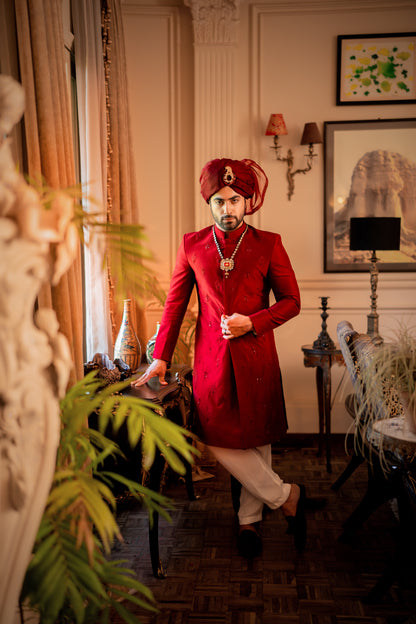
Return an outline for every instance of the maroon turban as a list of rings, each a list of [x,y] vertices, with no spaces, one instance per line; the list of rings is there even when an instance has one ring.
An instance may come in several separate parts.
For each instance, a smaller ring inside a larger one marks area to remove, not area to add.
[[[234,160],[226,158],[210,160],[202,170],[200,177],[201,193],[206,202],[209,202],[210,197],[224,187],[229,186],[237,193],[250,200],[246,206],[245,214],[249,215],[252,214],[262,206],[265,194],[268,184],[268,179],[265,173],[257,163],[250,159]]]

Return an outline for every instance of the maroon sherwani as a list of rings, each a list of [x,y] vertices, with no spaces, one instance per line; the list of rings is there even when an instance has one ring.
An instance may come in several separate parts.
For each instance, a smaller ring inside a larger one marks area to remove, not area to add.
[[[185,234],[180,247],[153,354],[154,358],[170,361],[193,287],[197,288],[199,307],[195,338],[194,381],[194,398],[200,438],[208,445],[230,448],[251,448],[275,442],[287,429],[280,371],[273,330],[300,312],[300,296],[295,276],[279,234],[263,231],[250,226],[234,258],[235,266],[228,276],[220,269],[220,257],[214,241],[211,226],[194,233]],[[220,322],[222,314],[230,315],[234,313],[250,316],[255,330],[240,337],[227,340],[223,338]],[[244,224],[236,230],[226,233],[215,226],[216,235],[224,257],[230,258],[244,229]],[[270,305],[269,298],[271,291],[276,301]]]

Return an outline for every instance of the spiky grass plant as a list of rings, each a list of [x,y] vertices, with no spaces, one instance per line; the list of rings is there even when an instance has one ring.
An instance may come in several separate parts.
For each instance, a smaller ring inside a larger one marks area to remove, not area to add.
[[[70,389],[61,403],[62,430],[53,482],[21,593],[21,602],[39,612],[41,624],[83,624],[110,623],[111,612],[115,611],[127,624],[136,624],[140,621],[128,608],[135,607],[157,611],[151,591],[137,580],[133,571],[125,566],[125,561],[115,561],[110,558],[112,542],[121,538],[115,515],[116,501],[111,489],[111,482],[119,481],[146,505],[151,517],[156,510],[169,521],[168,510],[173,505],[167,498],[117,474],[98,470],[108,456],[120,452],[116,444],[102,434],[110,422],[115,432],[125,422],[131,447],[141,443],[144,467],[150,469],[157,448],[162,452],[169,465],[178,473],[184,474],[185,468],[181,458],[191,462],[197,450],[186,439],[190,434],[167,419],[152,403],[120,394],[130,380],[107,386],[92,372]],[[88,429],[88,417],[94,413],[98,415],[99,431]]]
[[[363,440],[373,438],[377,445],[380,458],[384,468],[388,467],[386,460],[382,435],[375,437],[372,432],[372,427],[375,421],[401,415],[406,411],[410,417],[416,418],[416,337],[408,327],[401,326],[392,340],[372,349],[369,355],[363,351],[358,354],[359,375],[362,386],[362,392],[360,400],[357,406],[357,427]]]

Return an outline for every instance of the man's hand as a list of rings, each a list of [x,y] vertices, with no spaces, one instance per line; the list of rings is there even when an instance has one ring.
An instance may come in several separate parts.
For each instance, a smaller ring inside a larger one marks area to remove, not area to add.
[[[167,362],[163,360],[159,359],[155,359],[152,363],[147,369],[144,374],[137,379],[131,382],[131,386],[138,387],[143,385],[148,382],[151,378],[155,377],[159,377],[159,381],[161,385],[167,385],[168,382],[165,379],[167,368]]]
[[[221,315],[221,326],[223,338],[228,340],[234,338],[241,336],[253,330],[253,325],[251,320],[249,316],[242,315],[234,312],[231,316]]]

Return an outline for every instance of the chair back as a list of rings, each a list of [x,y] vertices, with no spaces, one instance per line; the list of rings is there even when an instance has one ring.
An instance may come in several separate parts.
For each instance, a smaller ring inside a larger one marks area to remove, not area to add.
[[[347,369],[351,379],[356,400],[361,405],[364,399],[365,387],[360,374],[361,370],[368,364],[377,347],[372,341],[369,335],[356,332],[351,324],[347,321],[341,321],[337,327],[337,334],[340,347]]]
[[[376,434],[372,428],[372,424],[375,420],[388,419],[402,414],[402,407],[397,393],[392,384],[390,379],[386,378],[377,392],[367,392],[366,383],[363,378],[367,378],[367,385],[371,383],[370,374],[363,375],[364,370],[369,364],[379,347],[372,342],[370,335],[357,333],[348,321],[341,321],[337,327],[337,334],[340,346],[353,386],[355,398],[356,430],[355,435],[365,446],[369,441],[372,447],[377,447],[379,452],[384,453],[382,449],[382,440],[380,434]]]

